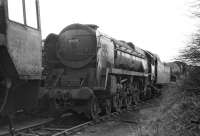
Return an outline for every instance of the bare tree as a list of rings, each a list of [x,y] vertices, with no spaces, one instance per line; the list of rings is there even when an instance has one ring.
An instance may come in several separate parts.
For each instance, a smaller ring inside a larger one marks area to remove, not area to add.
[[[197,35],[196,33],[195,36],[192,37],[192,39],[191,43],[188,44],[185,49],[181,50],[180,53],[180,57],[179,55],[178,60],[184,61],[185,62],[189,64],[195,65],[199,65],[200,63],[200,31],[197,31]]]
[[[180,61],[184,62],[188,64],[187,67],[187,76],[185,79],[183,87],[184,85],[184,87],[188,86],[190,88],[199,88],[197,89],[200,93],[200,26],[199,24],[199,29],[191,36],[191,40],[185,48],[186,49],[181,50],[180,53],[180,54],[177,59]],[[200,19],[200,0],[196,0],[195,4],[191,7],[193,12],[194,13],[190,13],[195,17],[199,19]]]

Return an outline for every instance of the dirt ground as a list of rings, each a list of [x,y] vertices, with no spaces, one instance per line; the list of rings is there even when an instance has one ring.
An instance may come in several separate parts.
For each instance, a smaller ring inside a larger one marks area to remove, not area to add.
[[[139,104],[138,108],[134,109],[136,110],[125,112],[127,113],[122,113],[119,118],[117,118],[105,121],[102,123],[91,126],[81,131],[73,135],[75,136],[129,136],[173,136],[177,133],[174,131],[181,131],[181,125],[180,127],[178,123],[173,123],[180,114],[180,110],[177,110],[179,106],[179,102],[182,98],[183,96],[179,93],[181,93],[177,83],[173,83],[168,86],[164,87],[162,91],[162,95],[159,97]]]

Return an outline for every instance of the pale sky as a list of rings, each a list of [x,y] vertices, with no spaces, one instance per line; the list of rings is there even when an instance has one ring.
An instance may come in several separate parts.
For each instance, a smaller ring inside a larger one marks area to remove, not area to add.
[[[128,42],[131,41],[137,46],[141,48],[146,49],[154,53],[158,54],[163,61],[170,61],[176,56],[177,56],[180,49],[185,47],[187,42],[191,39],[191,34],[195,32],[195,22],[193,18],[192,19],[189,12],[190,10],[189,6],[193,0],[98,0],[100,1],[94,0],[40,0],[41,21],[42,27],[42,33],[43,39],[50,33],[54,33],[58,34],[64,27],[73,23],[94,24],[98,25],[100,27],[100,31],[116,39],[123,40]]]

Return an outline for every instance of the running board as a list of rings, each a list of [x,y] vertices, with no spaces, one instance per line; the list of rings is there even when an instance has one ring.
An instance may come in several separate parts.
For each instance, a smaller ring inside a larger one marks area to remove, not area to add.
[[[110,68],[109,71],[109,73],[113,74],[117,74],[120,75],[118,74],[125,75],[130,75],[135,76],[146,77],[149,75],[142,72],[131,71],[125,70],[114,68]]]

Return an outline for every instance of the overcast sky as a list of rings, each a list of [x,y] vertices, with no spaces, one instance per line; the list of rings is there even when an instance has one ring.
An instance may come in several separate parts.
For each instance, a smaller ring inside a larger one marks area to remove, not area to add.
[[[189,6],[193,0],[97,0],[40,0],[41,19],[42,27],[42,33],[43,39],[50,33],[59,33],[64,27],[73,23],[94,24],[98,25],[100,28],[99,30],[114,38],[121,40],[130,41],[140,48],[146,49],[150,51],[159,55],[163,61],[171,61],[178,53],[180,49],[185,47],[190,38],[191,34],[195,32],[195,25],[194,19],[192,19],[189,12],[190,10]]]

